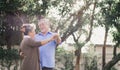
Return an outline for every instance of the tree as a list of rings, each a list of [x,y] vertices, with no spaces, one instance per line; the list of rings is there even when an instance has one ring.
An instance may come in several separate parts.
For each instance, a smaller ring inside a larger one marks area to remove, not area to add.
[[[0,0],[0,39],[1,37],[0,44],[1,46],[6,45],[7,45],[7,48],[11,48],[12,45],[16,45],[17,43],[17,46],[20,42],[22,38],[22,35],[20,31],[20,27],[21,27],[23,23],[29,23],[34,22],[36,21],[32,18],[38,19],[34,17],[39,17],[38,14],[41,15],[41,14],[45,15],[47,12],[45,11],[49,8],[47,7],[51,5],[48,4],[52,2],[49,0],[42,0],[42,3],[38,3],[41,1],[37,0]],[[34,20],[31,20],[32,19]]]
[[[115,0],[109,0],[111,1],[108,0],[103,2],[104,6],[104,8],[102,5],[103,10],[102,8],[103,12],[103,16],[107,17],[104,19],[107,21],[106,24],[109,24],[107,25],[109,28],[112,26],[116,28],[118,30],[114,32],[113,34],[114,40],[116,44],[114,46],[113,55],[114,55],[112,60],[108,62],[108,63],[103,65],[103,67],[104,65],[103,70],[110,70],[112,67],[113,66],[120,60],[119,58],[120,56],[119,52],[118,55],[116,52],[118,51],[116,50],[118,46],[119,48],[119,41],[120,43],[119,38],[119,29],[118,31],[119,27],[120,26],[118,21],[119,19],[119,10],[118,9],[120,5],[120,2]],[[106,8],[105,6],[106,4]],[[109,25],[110,25],[109,27],[108,25]]]
[[[106,63],[106,45],[108,33],[110,28],[112,27],[113,22],[112,18],[113,20],[113,15],[111,14],[113,9],[114,4],[114,0],[105,0],[107,1],[103,1],[99,4],[102,4],[100,5],[101,9],[102,14],[101,12],[102,15],[102,19],[101,17],[102,21],[102,26],[106,27],[105,28],[105,32],[104,43],[102,50],[102,70],[103,70],[104,67]]]
[[[93,5],[93,10],[91,15],[91,19],[88,21],[90,21],[89,26],[90,24],[90,28],[88,32],[88,35],[87,35],[85,40],[80,42],[79,41],[79,37],[80,39],[85,32],[85,35],[87,31],[84,29],[80,29],[78,36],[75,36],[78,34],[73,33],[72,35],[74,40],[77,47],[76,51],[75,52],[76,57],[77,55],[76,60],[75,70],[80,70],[80,66],[79,68],[80,64],[79,66],[80,62],[81,50],[81,48],[88,42],[89,42],[91,37],[93,28],[94,15],[96,4],[96,0],[94,4],[93,3],[94,7]],[[85,26],[83,25],[80,27],[83,28]]]
[[[60,33],[62,36],[62,41],[65,41],[68,37],[72,35],[74,40],[77,47],[76,52],[75,50],[76,54],[76,59],[75,70],[80,70],[80,64],[79,66],[80,62],[81,49],[89,40],[90,42],[91,35],[92,35],[94,16],[95,9],[96,5],[96,1],[88,0],[90,1],[84,0],[86,1],[82,1],[86,4],[82,6],[80,6],[82,7],[78,9],[78,11],[73,12],[75,13],[70,13],[72,12],[67,10],[69,10],[69,8],[64,10],[62,10],[63,14],[62,12],[62,17],[58,23],[60,24],[56,24],[57,27],[52,27],[57,29],[54,31],[59,31],[60,29]],[[78,41],[80,41],[79,38],[81,38],[81,35],[85,35],[87,32],[86,39],[84,41],[80,42]],[[85,11],[90,9],[89,7],[92,5],[94,5],[94,6],[91,13],[86,13],[88,14],[84,13],[88,11]],[[89,25],[90,26],[90,30],[88,31],[85,29],[84,28],[85,25]],[[74,3],[73,1],[71,5],[71,3],[67,6],[73,7],[72,6],[73,3],[74,4],[77,2],[75,1]],[[64,9],[65,6],[66,8],[66,4],[64,1],[65,5],[63,5],[63,9]],[[64,18],[67,18],[67,19],[64,20]],[[92,16],[87,16],[90,15]],[[55,25],[55,23],[53,24]],[[78,33],[78,37],[77,35]],[[67,17],[66,16],[67,14]],[[86,21],[88,22],[85,22]],[[88,23],[89,22],[91,23]]]
[[[116,3],[114,7],[114,11],[113,9],[112,14],[114,17],[113,19],[114,23],[115,24],[113,24],[117,31],[114,31],[113,35],[115,43],[116,43],[114,46],[113,55],[114,55],[112,60],[107,63],[104,68],[104,70],[110,70],[112,66],[114,66],[119,60],[120,62],[120,53],[117,54],[117,50],[116,50],[118,46],[119,48],[120,42],[120,29],[119,31],[120,27],[120,21],[119,23],[120,15],[120,10],[118,9],[120,6],[120,1],[119,1],[117,2]]]

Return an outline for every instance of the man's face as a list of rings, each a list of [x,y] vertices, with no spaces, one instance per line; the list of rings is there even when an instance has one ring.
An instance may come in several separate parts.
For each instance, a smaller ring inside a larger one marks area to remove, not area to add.
[[[40,22],[39,27],[42,33],[43,32],[47,32],[49,29],[49,25],[45,23],[41,23]]]

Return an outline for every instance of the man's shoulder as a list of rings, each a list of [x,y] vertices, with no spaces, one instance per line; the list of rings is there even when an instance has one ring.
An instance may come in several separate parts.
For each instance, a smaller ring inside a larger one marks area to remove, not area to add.
[[[43,36],[41,32],[37,34],[36,33],[35,37]],[[51,32],[51,31],[46,34],[48,35],[54,35],[55,33],[56,32]]]
[[[39,36],[43,33],[40,32],[36,34],[35,35],[35,36]]]
[[[56,32],[50,32],[48,33],[54,35]]]
[[[40,35],[38,34],[37,34],[33,37],[38,37]]]
[[[41,37],[39,33],[35,35],[34,38],[35,40],[39,38],[40,37]]]

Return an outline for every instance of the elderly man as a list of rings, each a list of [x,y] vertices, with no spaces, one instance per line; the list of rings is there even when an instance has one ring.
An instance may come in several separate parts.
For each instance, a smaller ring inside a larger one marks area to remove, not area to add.
[[[41,19],[38,23],[39,27],[41,31],[41,32],[36,35],[35,38],[36,41],[41,41],[49,38],[56,34],[57,37],[56,38],[54,41],[48,43],[48,44],[44,45],[38,49],[41,51],[39,51],[40,53],[40,64],[42,68],[42,70],[53,70],[55,66],[55,53],[56,45],[61,43],[61,39],[59,35],[56,33],[50,32],[50,21],[47,19]]]

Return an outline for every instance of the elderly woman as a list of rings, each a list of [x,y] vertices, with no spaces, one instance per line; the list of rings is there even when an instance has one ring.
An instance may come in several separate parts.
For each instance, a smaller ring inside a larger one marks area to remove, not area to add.
[[[55,35],[52,37],[48,39],[38,42],[33,39],[35,34],[35,30],[33,26],[29,25],[27,25],[23,26],[24,30],[23,28],[24,32],[24,36],[20,46],[20,55],[23,56],[24,56],[22,62],[21,66],[21,70],[40,70],[39,56],[38,47],[47,43],[53,40],[55,39],[53,38],[57,37]]]

